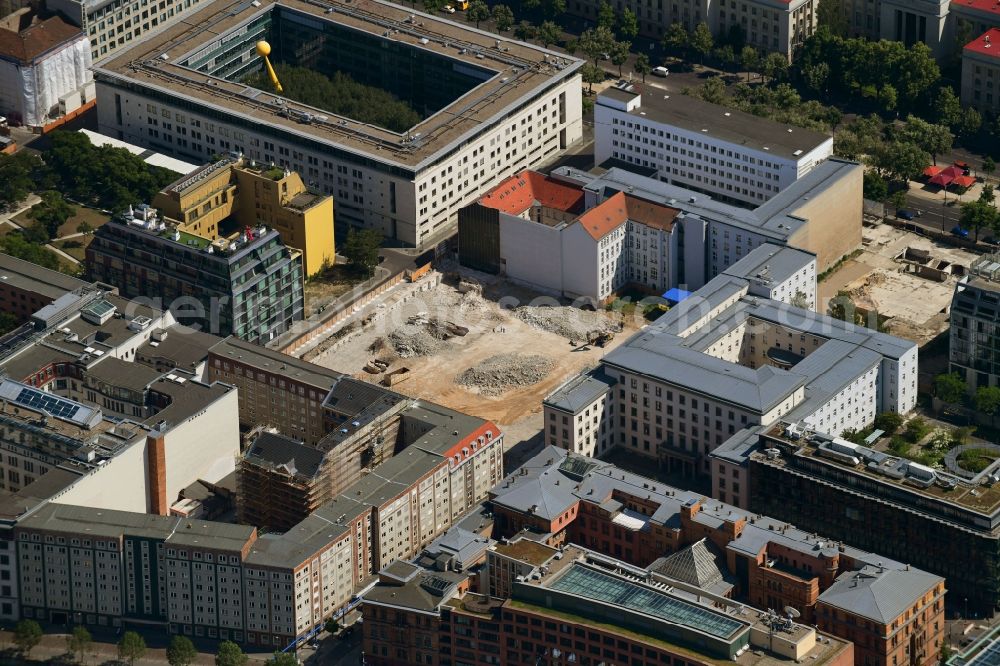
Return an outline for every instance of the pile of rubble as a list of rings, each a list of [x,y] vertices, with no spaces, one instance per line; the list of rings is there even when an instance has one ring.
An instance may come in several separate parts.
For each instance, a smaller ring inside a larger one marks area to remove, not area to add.
[[[538,355],[525,355],[514,353],[506,353],[490,357],[473,367],[466,370],[455,379],[457,383],[466,387],[476,389],[482,395],[495,397],[514,387],[530,386],[544,379],[553,366],[553,362],[545,357]]]
[[[617,319],[612,319],[603,312],[586,310],[572,307],[555,307],[521,306],[513,312],[517,318],[533,327],[557,334],[570,340],[585,342],[599,337],[604,334],[616,333],[622,331],[621,314],[616,314]]]
[[[469,329],[451,322],[434,317],[429,317],[424,313],[419,313],[408,320],[406,324],[393,331],[388,337],[388,343],[400,358],[431,355],[440,350],[442,342],[456,336],[465,336]],[[371,347],[376,347],[377,341]]]

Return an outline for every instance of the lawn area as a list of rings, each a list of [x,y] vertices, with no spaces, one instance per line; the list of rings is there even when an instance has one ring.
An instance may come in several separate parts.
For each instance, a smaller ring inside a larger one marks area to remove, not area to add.
[[[976,448],[963,451],[958,455],[957,461],[961,467],[974,473],[979,473],[985,469],[994,462],[996,454],[989,450]]]
[[[109,219],[109,217],[97,210],[73,204],[76,213],[60,226],[56,238],[78,233],[77,228],[81,223],[85,222],[95,229],[106,223]],[[12,218],[15,223],[23,227],[30,226],[34,221],[28,216],[30,209],[22,212]]]
[[[305,310],[307,316],[348,292],[356,285],[364,282],[366,278],[360,277],[348,269],[345,265],[337,264],[329,268],[321,275],[315,276],[305,282],[304,289]]]
[[[76,210],[76,214],[68,219],[59,229],[57,237],[61,237],[72,234],[78,233],[77,228],[80,224],[85,222],[95,229],[103,225],[109,220],[109,216],[102,213],[98,210],[81,206],[75,206]]]
[[[85,253],[86,247],[90,242],[92,237],[88,236],[62,241],[55,241],[51,244],[81,262],[85,261]]]

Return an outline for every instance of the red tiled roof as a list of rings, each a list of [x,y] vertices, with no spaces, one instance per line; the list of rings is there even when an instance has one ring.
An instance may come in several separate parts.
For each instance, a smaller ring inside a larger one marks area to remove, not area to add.
[[[584,213],[578,221],[593,239],[598,240],[626,222],[628,218],[628,205],[624,194],[619,192],[603,202]]]
[[[55,47],[73,40],[82,35],[81,29],[66,22],[59,17],[52,17],[34,24],[19,32],[4,29],[0,29],[0,58],[11,60],[26,64],[31,63],[34,59]]]
[[[558,182],[540,173],[532,171],[523,171],[500,184],[480,199],[480,204],[514,215],[518,215],[536,203],[546,207],[568,212],[575,212],[582,207],[584,196],[582,189]]]
[[[952,0],[951,5],[952,10],[957,6],[994,14],[1000,14],[1000,2],[997,0]]]
[[[672,229],[678,210],[631,196],[619,192],[583,214],[578,221],[595,241],[600,239],[629,220],[641,223],[647,226],[668,231]]]
[[[664,205],[658,204],[634,197],[625,195],[628,209],[628,219],[650,227],[668,231],[672,229],[676,216],[680,211]]]
[[[1000,58],[1000,29],[996,28],[991,28],[977,38],[965,45],[964,51],[969,51],[988,56],[992,58]]]

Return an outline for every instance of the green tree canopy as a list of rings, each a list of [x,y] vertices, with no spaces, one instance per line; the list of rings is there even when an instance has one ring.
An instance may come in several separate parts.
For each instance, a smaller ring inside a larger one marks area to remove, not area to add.
[[[17,649],[26,656],[39,644],[43,635],[42,629],[38,622],[28,619],[19,621],[15,627],[13,642]]]
[[[561,15],[566,12],[566,0],[545,0],[542,4],[544,14],[548,19],[552,19]]]
[[[61,270],[61,264],[58,256],[50,250],[36,243],[31,242],[21,233],[14,232],[0,237],[0,251],[10,255],[52,270]]]
[[[711,52],[714,45],[714,38],[708,25],[704,21],[697,24],[690,37],[690,45],[692,49],[700,55],[703,63],[705,57]]]
[[[864,197],[872,201],[883,202],[888,198],[888,184],[882,176],[873,171],[865,171],[864,176],[863,185]]]
[[[937,375],[934,380],[934,395],[944,402],[955,404],[960,403],[966,394],[966,383],[958,373],[949,373]]]
[[[222,641],[219,645],[215,660],[216,666],[244,666],[248,663],[248,658],[237,644],[231,641]]]
[[[174,172],[146,164],[141,157],[123,148],[92,145],[86,135],[78,132],[60,130],[51,134],[51,147],[45,154],[46,170],[50,175],[54,189],[72,198],[118,212],[132,204],[151,201],[155,194],[179,176]]]
[[[757,50],[753,46],[747,45],[741,49],[739,56],[740,65],[748,74],[759,66],[759,55]]]
[[[538,37],[540,37],[539,29],[537,28],[527,20],[522,20],[514,29],[514,34],[516,38],[525,41],[529,41]]]
[[[588,62],[580,69],[583,82],[588,84],[588,92],[593,93],[593,84],[604,81],[606,75],[603,69],[596,65]]]
[[[974,231],[976,241],[982,229],[994,229],[997,225],[998,212],[996,207],[991,204],[980,199],[975,201],[966,202],[962,204],[962,210],[959,223],[965,229]]]
[[[469,5],[466,15],[467,20],[475,23],[477,28],[479,28],[481,22],[489,19],[491,15],[489,7],[484,0],[472,0]]]
[[[958,126],[961,119],[962,108],[961,103],[958,97],[951,86],[944,85],[940,87],[934,96],[932,110],[937,123],[941,124],[953,129]]]
[[[639,29],[638,19],[634,11],[627,6],[622,11],[618,23],[618,33],[623,41],[631,41],[638,35]]]
[[[126,631],[122,637],[118,644],[118,652],[119,660],[125,661],[131,665],[137,660],[141,659],[145,654],[147,649],[145,642],[141,635],[133,631]]]
[[[298,660],[294,655],[287,653],[275,652],[271,659],[269,659],[267,663],[271,666],[298,666]]]
[[[829,30],[821,29],[805,40],[795,61],[800,72],[809,72],[824,62],[830,69],[828,84],[830,92],[841,98],[866,97],[890,110],[896,107],[906,110],[922,107],[931,101],[930,96],[940,82],[940,70],[927,45],[919,42],[909,48],[901,42],[885,40],[873,41],[857,38],[845,38],[834,34]]]
[[[0,154],[0,211],[16,209],[27,197],[36,186],[35,174],[39,171],[42,165],[38,157],[22,150],[12,155]]]
[[[885,176],[894,180],[915,180],[931,162],[930,155],[918,146],[909,142],[896,140],[882,145],[879,150],[873,157],[873,165]]]
[[[598,27],[605,28],[611,31],[615,28],[616,18],[614,9],[606,0],[602,0],[599,6],[597,22]]]
[[[676,52],[682,52],[688,47],[690,38],[682,23],[676,22],[670,24],[661,41],[663,47],[668,50]]]
[[[343,72],[333,72],[331,78],[310,68],[279,63],[275,65],[275,69],[284,87],[284,96],[310,106],[315,107],[365,123],[371,123],[393,131],[402,132],[417,124],[422,118],[408,103],[397,98],[386,90],[358,82]],[[260,88],[264,86],[264,74],[260,72],[250,75],[245,81],[248,85]]]
[[[613,44],[609,54],[612,63],[618,67],[620,78],[622,75],[622,67],[628,59],[631,53],[631,43],[629,42],[616,41]]]
[[[817,11],[817,19],[819,26],[826,28],[833,35],[842,37],[846,36],[849,27],[848,20],[843,4],[838,0],[819,0]]]
[[[609,28],[602,26],[598,26],[600,27],[587,29],[580,35],[579,42],[579,46],[585,55],[597,65],[599,61],[604,55],[609,53],[615,41],[614,35]]]
[[[514,23],[514,16],[513,12],[509,6],[502,4],[496,4],[492,10],[492,15],[497,28],[501,32],[505,32],[510,30]]]
[[[893,434],[903,425],[903,416],[895,412],[883,412],[876,415],[874,422],[874,428],[883,430],[888,436]]]
[[[89,631],[83,626],[75,626],[67,639],[67,650],[75,657],[84,657],[92,644],[92,637]]]
[[[356,230],[351,228],[341,250],[352,269],[369,276],[373,274],[378,262],[378,254],[383,238],[379,232],[371,229]]]
[[[768,79],[773,80],[783,79],[787,75],[789,67],[788,61],[785,55],[775,52],[771,52],[765,58],[762,64],[763,75]]]
[[[987,178],[993,174],[996,170],[996,164],[991,156],[985,156],[981,166],[981,170]]]
[[[197,651],[191,640],[185,636],[181,635],[175,635],[171,640],[166,652],[167,659],[170,666],[189,666],[194,662],[197,657]]]
[[[48,238],[54,238],[58,236],[58,229],[72,216],[76,213],[76,209],[67,203],[60,192],[48,189],[40,194],[41,201],[30,209],[28,217],[36,221],[45,231]]]
[[[652,68],[649,58],[644,52],[637,55],[637,56],[633,66],[633,71],[640,76],[644,84],[646,75],[650,73]]]
[[[562,33],[561,27],[552,21],[544,21],[538,28],[537,35],[537,39],[543,46],[547,47],[558,42]]]
[[[950,150],[953,146],[954,136],[945,125],[933,124],[909,114],[902,130],[902,137],[918,146],[931,155],[935,165],[937,156]]]
[[[1000,408],[1000,387],[988,386],[981,386],[977,388],[974,400],[976,409],[981,412],[991,417],[995,415]]]

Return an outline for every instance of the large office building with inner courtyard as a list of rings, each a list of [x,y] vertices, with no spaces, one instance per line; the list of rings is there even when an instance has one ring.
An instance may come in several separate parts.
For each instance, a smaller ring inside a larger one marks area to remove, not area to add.
[[[95,71],[101,132],[189,160],[204,161],[214,155],[241,153],[248,159],[298,171],[310,187],[334,195],[338,222],[377,230],[404,245],[429,247],[453,233],[459,210],[509,176],[553,156],[581,137],[581,60],[376,0],[239,0],[220,0],[203,8],[102,63]],[[271,59],[285,84],[283,93],[262,75],[265,67],[254,46],[263,39],[271,44]],[[406,110],[392,118],[377,117],[388,106]],[[351,102],[340,90],[353,89]],[[387,98],[392,104],[372,103]]]

